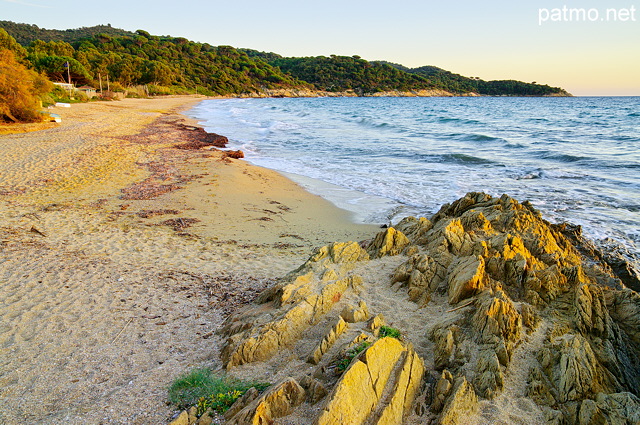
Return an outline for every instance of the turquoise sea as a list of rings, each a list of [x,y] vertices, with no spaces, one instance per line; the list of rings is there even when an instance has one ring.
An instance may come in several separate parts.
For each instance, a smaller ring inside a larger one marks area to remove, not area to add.
[[[383,223],[394,222],[407,215],[431,215],[443,204],[454,200],[471,191],[483,191],[493,195],[507,194],[521,201],[528,200],[551,222],[566,221],[583,226],[585,234],[594,239],[612,238],[623,245],[633,254],[640,257],[640,97],[514,98],[483,98],[321,98],[204,100],[189,113],[209,131],[228,136],[232,149],[242,149],[250,162],[285,173],[308,189],[355,213],[355,219],[362,222]]]

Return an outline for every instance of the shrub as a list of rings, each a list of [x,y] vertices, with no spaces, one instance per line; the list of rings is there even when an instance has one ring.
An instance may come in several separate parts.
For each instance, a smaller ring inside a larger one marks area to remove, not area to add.
[[[172,384],[169,389],[169,401],[181,410],[197,404],[198,410],[198,416],[202,414],[209,408],[221,412],[226,411],[236,399],[242,396],[249,388],[254,387],[260,391],[264,391],[270,384],[266,383],[259,383],[242,381],[222,374],[215,374],[210,369],[204,368],[195,369],[178,377]]]
[[[381,326],[379,332],[379,338],[388,337],[399,339],[401,339],[402,335],[400,331],[400,330],[397,329],[392,327],[385,326]]]
[[[28,69],[17,61],[12,51],[4,49],[0,51],[0,120],[4,121],[23,122],[34,122],[42,120],[42,116],[39,112],[40,106],[40,101],[39,96],[48,92],[51,88],[51,83],[40,75]]]

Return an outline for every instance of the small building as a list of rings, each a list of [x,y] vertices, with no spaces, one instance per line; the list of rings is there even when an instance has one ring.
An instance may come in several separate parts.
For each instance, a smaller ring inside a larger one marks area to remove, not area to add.
[[[92,98],[98,95],[95,88],[85,85],[84,86],[78,87],[76,90],[84,93],[88,98]]]

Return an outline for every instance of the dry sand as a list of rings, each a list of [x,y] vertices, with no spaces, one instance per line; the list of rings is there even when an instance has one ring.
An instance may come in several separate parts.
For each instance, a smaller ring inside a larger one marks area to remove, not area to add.
[[[176,124],[187,121],[178,112],[193,105],[199,99],[180,97],[151,100],[128,99],[120,102],[80,104],[54,111],[62,116],[62,124],[41,131],[0,135],[0,380],[0,424],[159,424],[168,422],[174,412],[166,403],[166,388],[175,377],[194,366],[219,367],[219,339],[213,334],[228,312],[248,300],[277,277],[298,266],[309,255],[312,247],[336,240],[362,240],[374,235],[376,227],[352,224],[347,214],[277,173],[236,160],[225,160],[220,152],[176,149],[188,134]]]

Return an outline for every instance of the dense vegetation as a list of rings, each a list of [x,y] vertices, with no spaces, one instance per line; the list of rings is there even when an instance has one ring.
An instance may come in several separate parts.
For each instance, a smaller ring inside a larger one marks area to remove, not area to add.
[[[0,121],[25,122],[31,122],[40,120],[39,108],[41,96],[51,91],[51,83],[39,74],[27,68],[24,62],[26,53],[5,31],[0,28]]]
[[[503,80],[487,81],[477,78],[471,78],[462,76],[442,69],[434,66],[425,66],[411,69],[398,64],[394,64],[386,62],[378,62],[387,64],[407,73],[421,76],[433,82],[435,85],[453,93],[465,93],[474,92],[482,95],[495,96],[546,96],[554,94],[568,95],[563,89],[535,83],[528,83],[512,80]]]
[[[4,21],[0,20],[0,27],[4,29],[15,38],[18,43],[25,46],[36,40],[49,41],[64,41],[68,43],[72,43],[83,39],[92,37],[98,34],[105,34],[111,36],[130,36],[134,34],[123,29],[114,28],[109,24],[90,27],[84,27],[76,29],[58,30],[40,28],[36,25],[17,23],[10,21]]]
[[[292,58],[286,58],[270,53],[262,54],[257,52],[249,51],[248,53],[254,57],[259,57],[298,79],[311,83],[318,89],[333,92],[339,92],[353,90],[360,94],[397,90],[404,91],[441,88],[426,78],[399,70],[387,64],[366,61],[357,56],[348,57],[344,56]]]
[[[359,95],[388,91],[412,91],[426,89],[437,89],[459,94],[472,92],[489,95],[534,95],[565,94],[564,90],[543,85],[513,81],[486,81],[465,77],[431,66],[411,69],[391,63],[366,61],[358,56],[345,56],[286,58],[276,54],[194,42],[180,37],[154,36],[143,30],[134,33],[104,25],[72,30],[48,30],[32,25],[0,21],[0,48],[12,52],[12,60],[6,59],[8,65],[3,67],[3,73],[9,72],[7,67],[26,66],[30,71],[28,81],[36,81],[34,75],[45,75],[53,81],[64,82],[69,76],[75,85],[106,86],[108,81],[110,91],[123,91],[134,86],[144,86],[144,94],[198,93],[212,95],[262,93],[270,89],[304,89],[337,92],[352,91]],[[31,93],[38,93],[36,86],[24,90]]]

